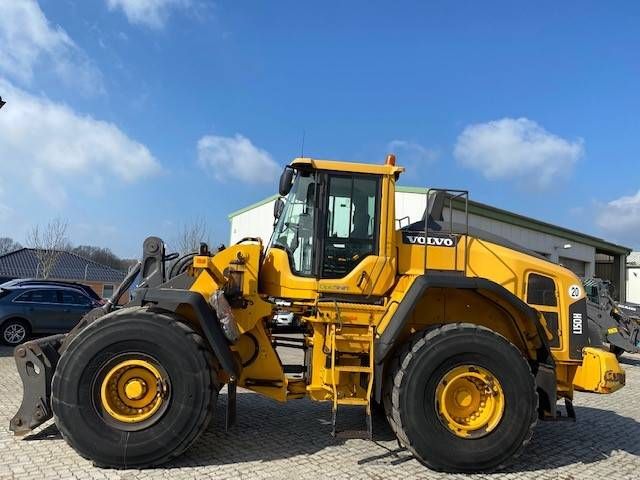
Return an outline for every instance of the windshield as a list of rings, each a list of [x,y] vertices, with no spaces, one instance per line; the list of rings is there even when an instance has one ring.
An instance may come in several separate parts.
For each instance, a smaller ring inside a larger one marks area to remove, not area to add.
[[[298,172],[293,183],[292,189],[285,199],[284,209],[276,224],[268,247],[283,248],[288,254],[292,272],[301,275],[313,275],[314,227],[314,209],[316,189],[315,175],[307,172]]]

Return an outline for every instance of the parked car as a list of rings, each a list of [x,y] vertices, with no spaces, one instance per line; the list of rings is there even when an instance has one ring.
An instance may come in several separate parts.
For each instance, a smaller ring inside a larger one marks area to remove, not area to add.
[[[0,288],[15,286],[37,286],[41,285],[50,286],[59,286],[79,289],[92,299],[99,302],[105,302],[90,286],[76,282],[55,280],[23,278],[24,279],[14,279],[4,283],[0,284]]]
[[[293,312],[280,312],[274,316],[274,322],[276,326],[293,326],[295,318]]]
[[[101,305],[101,301],[89,296],[83,289],[73,285],[66,285],[62,282],[55,283],[40,283],[21,284],[14,282],[8,282],[0,285],[0,342],[9,345],[17,345],[29,339],[31,335],[61,333],[67,332],[75,326],[85,313],[92,309]]]

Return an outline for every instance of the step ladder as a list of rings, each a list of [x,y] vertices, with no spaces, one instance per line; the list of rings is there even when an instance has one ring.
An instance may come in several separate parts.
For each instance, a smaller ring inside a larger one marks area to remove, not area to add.
[[[338,436],[352,438],[363,438],[372,439],[371,399],[373,386],[374,373],[374,326],[369,326],[367,334],[353,334],[341,333],[341,328],[333,324],[330,331],[331,359],[331,386],[333,395],[332,416],[332,436]],[[365,408],[366,422],[366,431],[336,431],[337,414],[339,405],[361,406]],[[346,365],[337,363],[339,352],[337,348],[337,342],[343,340],[368,344],[368,365]],[[343,396],[338,388],[339,373],[348,373],[367,374],[368,378],[366,392],[363,396]]]

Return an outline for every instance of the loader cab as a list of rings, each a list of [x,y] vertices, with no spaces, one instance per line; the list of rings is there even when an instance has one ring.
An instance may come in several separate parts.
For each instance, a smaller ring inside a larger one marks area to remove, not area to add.
[[[394,193],[396,173],[402,170],[392,165],[367,165],[306,159],[297,159],[284,169],[280,184],[280,197],[274,209],[275,223],[260,275],[262,291],[272,296],[300,299],[334,296],[371,297],[380,296],[392,286],[395,275],[395,251],[393,244]]]

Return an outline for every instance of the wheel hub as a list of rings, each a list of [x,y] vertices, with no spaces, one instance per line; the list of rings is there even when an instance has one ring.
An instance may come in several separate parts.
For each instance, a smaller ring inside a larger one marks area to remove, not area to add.
[[[166,400],[163,387],[165,380],[159,370],[150,361],[139,359],[130,359],[118,363],[112,368],[108,372],[102,380],[100,392],[100,400],[102,409],[115,420],[126,423],[140,423],[152,417],[160,408]]]
[[[26,336],[26,332],[25,327],[19,324],[12,324],[7,327],[4,332],[4,339],[7,343],[12,344],[18,343],[22,341]]]
[[[441,422],[450,432],[459,437],[466,438],[479,438],[486,435],[496,428],[503,416],[505,402],[503,390],[499,382],[492,373],[485,368],[473,365],[464,365],[455,368],[446,373],[441,379],[436,390],[435,398],[439,416]]]
[[[143,379],[139,378],[135,378],[128,381],[125,386],[125,393],[127,397],[131,400],[138,400],[143,397],[147,390],[147,386]]]

